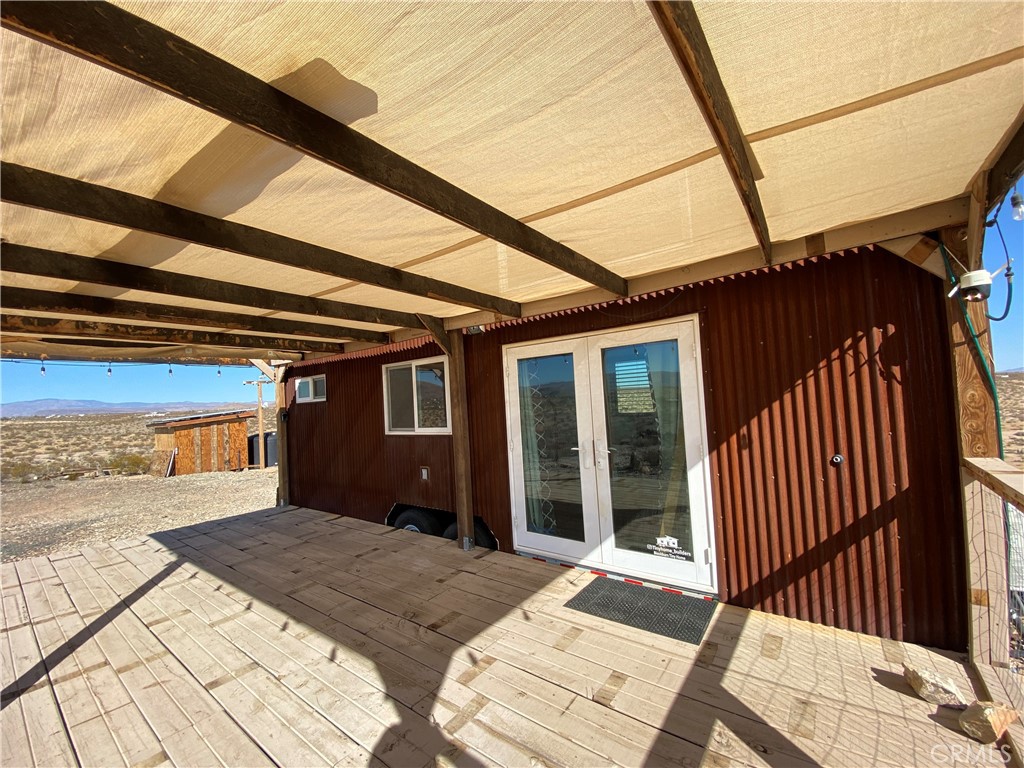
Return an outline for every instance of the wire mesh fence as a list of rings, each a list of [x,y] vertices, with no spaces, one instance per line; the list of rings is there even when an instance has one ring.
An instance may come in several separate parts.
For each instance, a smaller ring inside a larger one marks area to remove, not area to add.
[[[1011,666],[1018,673],[1024,673],[1024,512],[1009,503],[1004,503],[1006,522],[1008,565],[1010,624],[1010,655],[1014,662]]]

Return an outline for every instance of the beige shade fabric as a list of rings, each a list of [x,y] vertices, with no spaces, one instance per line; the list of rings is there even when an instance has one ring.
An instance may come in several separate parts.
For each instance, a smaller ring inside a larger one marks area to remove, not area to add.
[[[739,197],[671,50],[645,3],[123,2],[121,6],[315,107],[627,279],[651,275],[751,249],[757,242]],[[772,240],[779,243],[962,196],[977,172],[1015,126],[1024,104],[1024,4],[991,2],[697,2],[696,8],[727,92],[763,177],[757,184]],[[6,30],[2,31],[2,159],[153,198],[520,302],[594,294],[585,282],[352,176],[127,77]],[[305,295],[434,315],[456,322],[473,309],[428,297],[410,295],[140,232],[7,204],[0,207],[3,238],[11,242]],[[262,315],[262,310],[3,273],[3,284]]]

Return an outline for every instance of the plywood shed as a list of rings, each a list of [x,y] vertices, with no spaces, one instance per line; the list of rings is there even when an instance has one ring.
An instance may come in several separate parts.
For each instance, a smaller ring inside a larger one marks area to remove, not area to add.
[[[167,458],[162,463],[166,468],[166,476],[241,469],[248,466],[248,430],[247,421],[257,413],[253,410],[234,410],[172,418],[148,422],[155,430],[155,451],[158,456]]]

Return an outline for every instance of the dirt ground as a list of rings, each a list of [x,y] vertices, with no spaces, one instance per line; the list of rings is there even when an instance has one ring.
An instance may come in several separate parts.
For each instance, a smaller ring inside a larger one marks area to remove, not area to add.
[[[0,555],[4,561],[78,548],[89,544],[138,536],[274,506],[276,501],[277,467],[237,472],[218,472],[163,478],[144,475],[89,478],[74,481],[58,480],[27,483],[4,483],[0,497]]]

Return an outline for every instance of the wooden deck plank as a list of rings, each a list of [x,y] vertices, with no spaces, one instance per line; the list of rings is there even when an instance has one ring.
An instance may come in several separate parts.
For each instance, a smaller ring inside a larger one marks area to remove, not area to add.
[[[564,608],[565,601],[597,576],[502,553],[461,551],[455,543],[309,510],[283,511],[266,510],[6,566],[0,656],[5,686],[18,679],[35,687],[10,701],[1,718],[5,751],[38,765],[87,763],[142,765],[268,765],[273,764],[478,765],[833,765],[928,763],[933,746],[964,750],[970,742],[955,730],[955,713],[938,712],[900,686],[901,660],[952,676],[969,691],[972,679],[955,655],[719,605],[701,646],[685,644]]]

